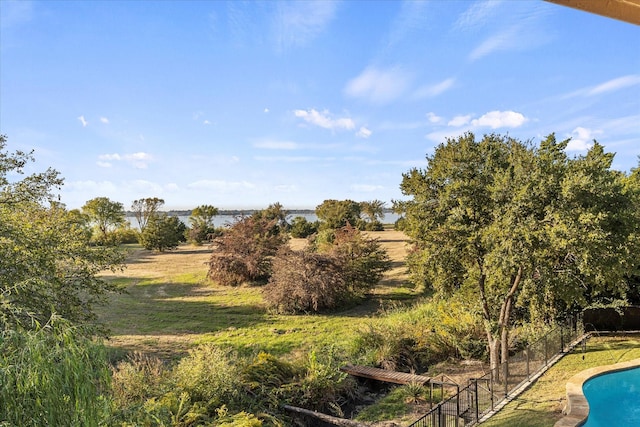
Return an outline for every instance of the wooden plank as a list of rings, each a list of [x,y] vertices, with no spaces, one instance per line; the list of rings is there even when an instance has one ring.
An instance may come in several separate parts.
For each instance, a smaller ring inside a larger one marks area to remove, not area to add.
[[[422,384],[426,384],[430,382],[431,378],[425,376],[407,373],[393,371],[377,368],[361,366],[348,365],[341,368],[342,371],[354,376],[371,379],[379,381],[405,385],[415,383]]]
[[[312,417],[337,426],[346,427],[370,427],[366,424],[363,424],[352,420],[334,417],[329,415],[314,411],[306,409],[288,405],[283,405],[284,409],[301,414]]]

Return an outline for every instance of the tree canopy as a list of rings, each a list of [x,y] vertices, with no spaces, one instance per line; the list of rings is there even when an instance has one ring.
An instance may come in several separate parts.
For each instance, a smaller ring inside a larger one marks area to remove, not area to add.
[[[126,222],[124,207],[122,203],[113,201],[106,197],[97,197],[86,202],[82,209],[82,213],[88,216],[91,223],[95,225],[101,236],[100,241],[104,242],[108,242],[108,234],[113,231],[118,227],[124,225]]]
[[[22,175],[27,163],[34,161],[32,155],[18,151],[11,153],[5,151],[6,137],[0,135],[0,328],[11,327],[19,324],[25,327],[43,324],[55,313],[74,323],[85,323],[95,321],[94,306],[102,301],[107,292],[116,290],[115,286],[97,278],[99,271],[121,267],[124,253],[113,247],[95,247],[90,244],[90,236],[77,212],[69,212],[52,196],[52,190],[63,183],[56,170],[49,169],[45,172],[28,175],[22,179],[11,181],[10,177]]]
[[[395,202],[394,209],[405,216],[403,228],[414,244],[408,260],[413,281],[442,295],[450,295],[460,291],[473,293],[482,309],[493,368],[497,366],[499,350],[506,360],[509,329],[516,304],[529,316],[553,317],[571,306],[584,306],[605,290],[623,295],[626,288],[624,277],[636,261],[633,253],[637,246],[637,239],[633,240],[634,212],[632,200],[623,190],[624,175],[610,168],[613,155],[605,152],[600,144],[595,143],[586,155],[569,160],[564,151],[569,141],[557,142],[553,134],[536,146],[502,135],[486,135],[479,142],[471,132],[438,146],[432,156],[428,156],[426,169],[413,169],[403,175],[401,190],[410,200]]]

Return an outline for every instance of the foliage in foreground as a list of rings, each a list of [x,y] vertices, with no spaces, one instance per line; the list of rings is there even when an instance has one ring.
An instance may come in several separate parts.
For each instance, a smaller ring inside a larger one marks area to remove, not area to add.
[[[116,247],[97,247],[93,245],[84,220],[75,211],[68,211],[59,203],[55,201],[51,192],[63,183],[57,172],[50,169],[43,173],[30,175],[18,180],[12,180],[22,175],[27,164],[34,160],[31,154],[18,151],[11,153],[4,152],[6,137],[0,135],[0,273],[0,329],[18,326],[29,328],[38,323],[45,324],[54,313],[74,323],[88,323],[95,320],[94,307],[104,299],[105,295],[117,289],[96,276],[103,270],[120,268],[125,254]]]
[[[194,349],[174,367],[168,367],[154,359],[138,355],[119,363],[113,373],[113,394],[119,408],[113,419],[123,425],[221,426],[287,426],[287,414],[282,412],[282,404],[288,404],[323,410],[336,407],[340,401],[353,392],[354,383],[338,370],[337,360],[332,350],[319,354],[311,353],[308,359],[292,363],[284,361],[265,353],[246,359],[214,345],[206,344]]]
[[[85,333],[63,321],[55,318],[43,327],[29,331],[21,329],[5,330],[0,333],[0,403],[0,424],[4,424],[28,427],[53,426],[93,426],[104,425],[110,414],[110,401],[109,394],[110,374],[106,359],[104,347],[85,337]]]

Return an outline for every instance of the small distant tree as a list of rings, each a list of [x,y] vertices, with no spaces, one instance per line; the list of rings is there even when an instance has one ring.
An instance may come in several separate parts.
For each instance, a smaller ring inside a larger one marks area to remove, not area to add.
[[[218,237],[214,241],[214,249],[210,259],[208,277],[213,280],[223,285],[236,286],[248,281],[253,282],[266,281],[271,273],[271,262],[278,249],[288,241],[286,234],[277,232],[275,221],[255,216],[241,217]]]
[[[279,202],[270,205],[265,209],[257,211],[252,215],[268,220],[273,221],[277,228],[276,232],[285,232],[289,230],[290,226],[287,219],[288,217],[288,213]]]
[[[298,238],[304,238],[308,237],[312,235],[318,231],[318,227],[317,223],[312,222],[308,221],[305,217],[301,216],[295,216],[292,221],[289,232],[290,232],[291,237]]]
[[[131,208],[138,223],[139,228],[141,232],[143,232],[149,221],[159,210],[164,204],[164,200],[156,197],[151,198],[147,198],[135,200],[133,202]]]
[[[219,209],[211,205],[200,205],[192,210],[189,220],[191,227],[188,231],[188,240],[193,243],[197,244],[201,244],[205,241],[208,241],[215,233],[214,218],[219,214]]]
[[[82,209],[83,214],[87,215],[90,221],[98,231],[99,236],[96,240],[101,244],[114,243],[114,239],[110,239],[110,235],[119,227],[123,225],[126,221],[124,208],[122,203],[113,201],[106,197],[97,197],[86,202]]]
[[[144,229],[140,235],[140,242],[145,249],[163,252],[167,250],[175,249],[179,244],[185,240],[184,236],[186,229],[186,225],[180,221],[179,217],[166,215],[165,213],[157,213],[150,217]]]
[[[345,200],[341,201],[335,200],[325,200],[324,202],[316,207],[316,214],[320,222],[320,229],[336,229],[344,226],[349,223],[353,225],[357,224],[360,218],[361,208],[360,204],[351,200]]]

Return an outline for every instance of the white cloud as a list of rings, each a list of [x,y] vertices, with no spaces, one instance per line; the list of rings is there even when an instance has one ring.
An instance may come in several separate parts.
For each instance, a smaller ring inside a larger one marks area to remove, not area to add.
[[[174,183],[169,183],[165,185],[165,189],[170,192],[176,192],[180,190],[180,188],[178,184]]]
[[[379,70],[373,67],[368,67],[358,76],[348,82],[344,90],[346,95],[356,98],[361,98],[377,104],[382,104],[390,102],[401,96],[407,89],[412,79],[411,75],[397,67],[386,70]]]
[[[108,162],[99,161],[95,163],[100,167],[104,168],[108,168],[112,167],[112,164],[109,162]]]
[[[528,119],[520,113],[512,111],[492,111],[485,114],[478,119],[475,119],[470,123],[474,126],[486,126],[495,129],[505,127],[509,127],[513,128],[518,127],[525,123]]]
[[[269,108],[265,108],[264,111],[264,113],[269,113],[270,112]]]
[[[333,130],[340,129],[351,130],[355,128],[355,122],[350,118],[339,118],[335,119],[331,118],[331,114],[326,110],[320,112],[314,109],[309,110],[294,110],[294,115],[311,124],[327,129]]]
[[[113,183],[109,181],[99,181],[88,180],[84,181],[75,181],[65,182],[65,189],[68,189],[72,191],[83,191],[94,194],[110,194],[116,191],[118,187]]]
[[[368,138],[372,135],[372,131],[365,127],[361,127],[357,133],[356,134],[358,137],[367,139]]]
[[[420,88],[415,92],[414,97],[419,98],[426,98],[438,96],[453,87],[455,80],[454,78],[448,78],[434,85],[424,86]]]
[[[236,181],[214,180],[200,180],[191,183],[187,185],[188,188],[202,190],[209,190],[223,192],[232,192],[244,189],[252,189],[256,187],[255,184],[245,181]]]
[[[589,90],[586,94],[589,96],[598,95],[603,93],[615,91],[623,89],[632,86],[640,84],[640,75],[636,74],[637,75],[629,75],[613,79],[599,85]]]
[[[203,123],[205,125],[211,125],[211,122],[208,120],[204,120]]]
[[[105,117],[100,117],[100,122],[104,124],[109,124],[109,119]]]
[[[576,127],[570,134],[571,139],[568,144],[566,150],[569,151],[586,151],[590,149],[593,144],[594,135],[602,132],[596,131],[582,127]]]
[[[108,161],[113,160],[117,160],[117,161],[121,160],[121,156],[119,154],[116,153],[112,154],[102,154],[97,157],[101,160],[106,160]]]
[[[436,124],[442,122],[443,118],[438,116],[434,113],[432,112],[430,112],[426,114],[426,116],[429,122],[432,123]]]
[[[135,167],[139,169],[146,169],[148,165],[148,162],[152,160],[152,156],[147,153],[141,152],[136,153],[124,155],[124,160],[128,161],[131,164]]]
[[[335,15],[337,3],[329,1],[317,1],[315,2],[281,2],[277,3],[277,10],[274,16],[273,29],[276,41],[277,50],[285,50],[290,47],[303,46],[307,44],[323,32]]]
[[[267,149],[282,150],[294,150],[300,147],[297,143],[290,141],[265,140],[263,140],[253,143],[253,146],[257,148]]]
[[[469,123],[471,119],[471,115],[458,115],[460,116],[456,116],[451,120],[447,123],[448,126],[457,127],[463,126]]]
[[[117,153],[109,154],[102,154],[98,156],[98,164],[102,167],[112,167],[111,161],[125,161],[139,169],[146,169],[149,162],[153,160],[152,156],[150,154],[142,152],[137,153],[127,154],[121,155]]]
[[[85,127],[89,124],[88,123],[83,115],[82,115],[77,118],[81,123],[83,127]]]

